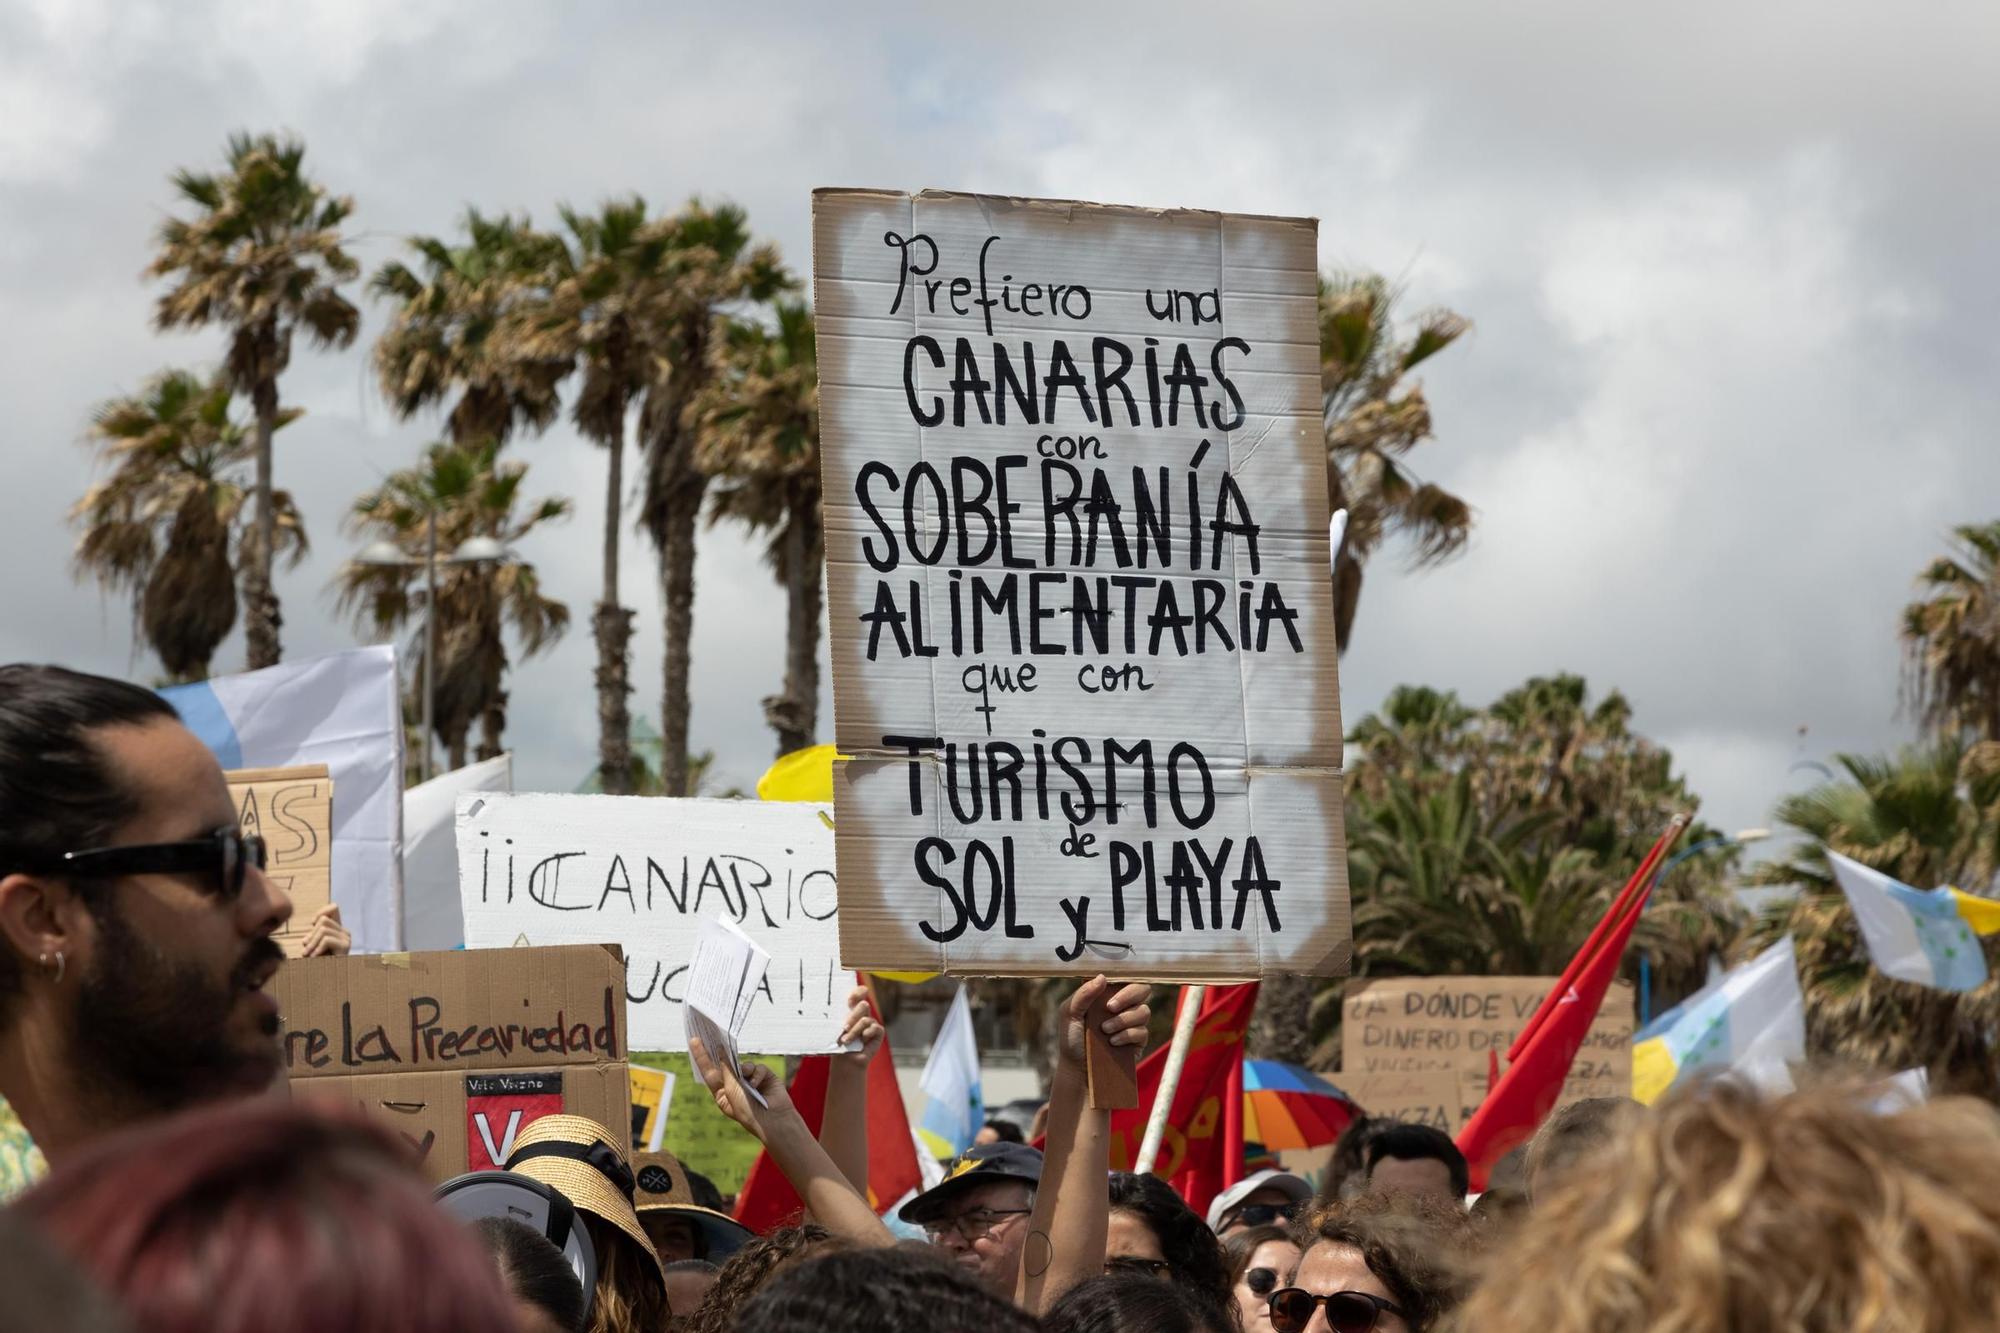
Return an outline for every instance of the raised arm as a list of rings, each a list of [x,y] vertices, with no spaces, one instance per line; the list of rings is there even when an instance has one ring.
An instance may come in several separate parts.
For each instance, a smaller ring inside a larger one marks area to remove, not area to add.
[[[717,1107],[761,1141],[817,1222],[856,1246],[893,1246],[896,1241],[863,1195],[851,1185],[806,1126],[793,1105],[781,1078],[767,1067],[746,1063],[737,1071],[724,1070],[712,1059],[699,1039],[690,1040],[690,1054],[696,1071],[715,1097]],[[761,1106],[744,1090],[746,1082],[766,1098],[767,1106]]]
[[[1017,1304],[1038,1317],[1068,1288],[1102,1271],[1107,1242],[1109,1213],[1109,1112],[1088,1107],[1086,1057],[1089,1011],[1113,986],[1102,975],[1082,985],[1064,1005],[1061,1017],[1062,1041],[1051,1092],[1043,1172],[1022,1253],[1022,1268],[1016,1290]],[[1143,1046],[1150,1017],[1145,984],[1130,984],[1110,995],[1100,1027],[1105,1037],[1115,1046]]]
[[[838,1040],[844,1045],[858,1041],[861,1049],[832,1055],[819,1141],[843,1176],[866,1199],[869,1186],[869,1146],[867,1132],[867,1089],[869,1066],[883,1044],[884,1028],[875,1013],[870,987],[861,984],[850,991],[848,1014]]]

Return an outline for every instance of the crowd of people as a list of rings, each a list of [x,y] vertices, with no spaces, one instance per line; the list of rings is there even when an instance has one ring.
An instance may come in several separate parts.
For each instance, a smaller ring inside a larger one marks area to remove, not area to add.
[[[1606,1098],[1561,1107],[1473,1201],[1466,1161],[1448,1135],[1421,1125],[1357,1119],[1315,1182],[1279,1169],[1252,1172],[1197,1211],[1159,1177],[1110,1171],[1110,1113],[1089,1105],[1087,1046],[1142,1046],[1150,1018],[1146,987],[1088,979],[1062,1005],[1048,1107],[1030,1134],[998,1123],[887,1224],[867,1195],[866,1070],[882,1035],[861,992],[842,1032],[856,1048],[829,1082],[823,1133],[810,1130],[771,1069],[720,1064],[696,1042],[690,1054],[718,1109],[758,1139],[804,1203],[793,1224],[752,1235],[670,1155],[633,1152],[628,1134],[570,1114],[540,1117],[514,1137],[502,1168],[524,1205],[466,1215],[425,1180],[408,1142],[354,1112],[286,1099],[270,981],[283,961],[272,940],[292,906],[264,872],[262,844],[238,830],[218,763],[151,691],[50,667],[0,667],[0,1089],[50,1162],[48,1176],[0,1212],[0,1330],[445,1333],[735,1333],[1417,1333],[1454,1329],[1543,1333],[1695,1333],[1724,1329],[1937,1330],[2000,1327],[2000,1118],[1987,1104],[1950,1098],[1887,1112],[1854,1085],[1835,1082],[1773,1100],[1723,1078],[1696,1083],[1653,1108]]]

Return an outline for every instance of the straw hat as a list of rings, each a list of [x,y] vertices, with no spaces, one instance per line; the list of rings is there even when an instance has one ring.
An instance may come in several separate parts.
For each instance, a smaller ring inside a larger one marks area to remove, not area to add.
[[[633,1203],[635,1180],[628,1157],[612,1132],[586,1117],[563,1114],[539,1117],[520,1131],[503,1169],[530,1177],[559,1191],[575,1208],[613,1225],[630,1237],[651,1261],[664,1288],[664,1271],[655,1249],[640,1224]]]
[[[707,1257],[716,1262],[733,1254],[755,1235],[751,1229],[724,1213],[696,1204],[683,1167],[671,1152],[636,1153],[633,1160],[636,1176],[635,1206],[639,1213],[664,1213],[685,1218],[700,1230],[706,1241]]]

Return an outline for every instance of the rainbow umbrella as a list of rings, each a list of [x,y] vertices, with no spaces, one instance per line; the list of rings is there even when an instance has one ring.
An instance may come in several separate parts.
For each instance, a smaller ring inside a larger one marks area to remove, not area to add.
[[[1314,1073],[1299,1066],[1268,1060],[1245,1060],[1243,1070],[1244,1106],[1244,1138],[1274,1150],[1316,1147],[1332,1143],[1360,1112],[1356,1103],[1335,1086]]]

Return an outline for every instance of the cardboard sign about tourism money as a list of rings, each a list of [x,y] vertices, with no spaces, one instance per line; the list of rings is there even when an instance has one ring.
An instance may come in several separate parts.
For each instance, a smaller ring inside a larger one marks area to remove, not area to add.
[[[314,915],[331,901],[332,782],[325,764],[292,767],[228,770],[225,774],[244,834],[263,836],[267,850],[266,875],[292,898],[293,912],[285,928],[274,937],[289,957],[300,958]]]
[[[1346,971],[1351,950],[1342,825],[1341,751],[1316,312],[1316,223],[1308,220],[956,194],[820,190],[814,196],[814,256],[828,590],[835,692],[842,960],[852,967],[1018,975],[1098,972],[1172,980]]]
[[[582,1114],[618,1132],[630,1123],[630,1099],[623,961],[615,947],[573,946],[494,953],[450,951],[309,958],[281,967],[273,986],[281,1008],[286,1069],[294,1096],[345,1101],[390,1122],[422,1153],[426,1173],[435,1181],[504,1163],[521,1128],[546,1113]]]
[[[741,1028],[741,1050],[772,1055],[836,1051],[852,977],[839,963],[834,837],[823,804],[589,795],[473,793],[460,797],[457,824],[461,906],[467,949],[567,943],[616,942],[629,962],[626,987],[635,1044],[642,1050],[686,1049],[683,1006],[696,937],[704,920],[724,920],[739,926],[771,959]]]
[[[1461,1076],[1449,1070],[1437,1069],[1337,1074],[1338,1084],[1368,1116],[1401,1122],[1423,1124],[1455,1136],[1468,1120],[1478,1101],[1465,1104]]]
[[[1476,1107],[1485,1095],[1489,1051],[1505,1065],[1506,1052],[1557,979],[1545,977],[1478,977],[1385,978],[1348,988],[1342,1012],[1342,1081],[1360,1074],[1453,1071],[1465,1077],[1468,1105]],[[1629,983],[1614,980],[1571,1068],[1561,1099],[1564,1103],[1588,1096],[1628,1096],[1631,1085],[1631,1045],[1634,1028],[1634,989]]]

